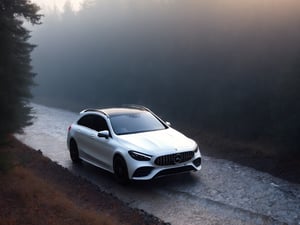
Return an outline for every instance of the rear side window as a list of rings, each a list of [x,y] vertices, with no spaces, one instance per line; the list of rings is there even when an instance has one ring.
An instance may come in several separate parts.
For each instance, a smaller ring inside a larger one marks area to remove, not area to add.
[[[96,131],[99,132],[99,131],[108,130],[108,127],[106,122],[105,119],[98,115],[86,115],[79,119],[78,123],[79,125],[87,127]]]
[[[82,117],[78,122],[79,125],[87,127],[92,129],[92,122],[93,118],[92,115],[86,115]]]

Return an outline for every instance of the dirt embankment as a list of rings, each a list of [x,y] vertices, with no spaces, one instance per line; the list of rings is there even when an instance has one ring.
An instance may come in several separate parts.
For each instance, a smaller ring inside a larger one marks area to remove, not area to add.
[[[159,219],[140,210],[131,208],[115,197],[102,191],[96,186],[85,180],[70,173],[67,169],[63,168],[45,157],[39,152],[31,149],[15,139],[11,139],[8,145],[0,146],[0,225],[45,224],[70,224],[74,225],[81,224],[91,224],[115,225],[119,224],[154,225],[160,225],[167,224]]]
[[[263,140],[253,141],[254,142],[237,140],[226,138],[206,132],[202,132],[197,129],[181,125],[180,129],[198,142],[201,151],[204,155],[216,158],[229,160],[242,165],[253,168],[260,171],[266,172],[274,176],[291,182],[300,184],[300,151],[291,151],[282,146],[277,146],[273,143],[269,143]]]

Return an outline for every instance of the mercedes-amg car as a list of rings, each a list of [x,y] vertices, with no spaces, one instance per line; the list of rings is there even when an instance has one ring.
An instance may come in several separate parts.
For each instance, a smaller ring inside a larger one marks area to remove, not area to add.
[[[81,112],[77,120],[68,128],[67,143],[71,158],[74,163],[78,163],[84,161],[108,171],[114,174],[118,182],[125,183],[131,180],[148,180],[157,177],[173,174],[191,171],[199,171],[201,168],[201,154],[198,146],[196,142],[170,127],[170,123],[165,122],[151,111],[144,107],[131,106],[127,107],[96,109],[86,109]]]

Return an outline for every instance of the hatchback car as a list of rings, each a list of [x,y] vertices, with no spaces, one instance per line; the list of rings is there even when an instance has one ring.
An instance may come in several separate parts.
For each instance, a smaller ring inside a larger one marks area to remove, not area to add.
[[[178,173],[192,171],[199,171],[201,168],[201,154],[198,146],[196,142],[170,127],[169,123],[165,122],[151,111],[144,107],[131,106],[129,107],[98,109],[86,109],[81,112],[77,120],[68,128],[67,143],[71,158],[74,163],[80,162],[81,160],[108,171],[114,174],[118,182],[125,183],[131,180],[148,180],[157,177]]]

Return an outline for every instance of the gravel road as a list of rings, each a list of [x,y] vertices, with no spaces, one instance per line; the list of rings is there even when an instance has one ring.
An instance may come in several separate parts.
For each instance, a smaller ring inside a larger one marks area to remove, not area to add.
[[[262,172],[228,161],[205,156],[205,149],[202,149],[203,157],[203,163],[201,172],[167,177],[145,182],[134,182],[127,186],[119,186],[114,180],[112,175],[104,171],[84,163],[78,166],[73,165],[70,160],[66,145],[66,132],[68,127],[77,115],[71,112],[35,104],[32,104],[36,117],[32,126],[27,127],[24,134],[16,135],[18,139],[37,150],[41,150],[43,154],[72,172],[89,180],[105,191],[114,195],[125,202],[131,207],[142,209],[174,225],[188,224],[192,225],[205,224],[294,224],[300,225],[300,185],[291,183]]]

